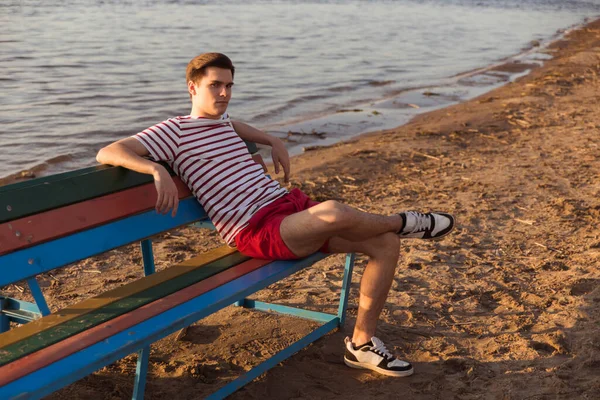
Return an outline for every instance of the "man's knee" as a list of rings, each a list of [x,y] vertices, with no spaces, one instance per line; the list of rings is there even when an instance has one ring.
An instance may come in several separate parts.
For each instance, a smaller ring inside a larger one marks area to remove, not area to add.
[[[372,253],[371,256],[376,257],[384,257],[397,260],[399,258],[400,248],[400,240],[396,233],[387,232],[387,233],[382,234],[373,239]]]
[[[339,228],[347,227],[353,223],[351,218],[353,209],[350,207],[344,204],[334,200],[329,200],[319,204],[316,214],[321,220],[329,225]]]

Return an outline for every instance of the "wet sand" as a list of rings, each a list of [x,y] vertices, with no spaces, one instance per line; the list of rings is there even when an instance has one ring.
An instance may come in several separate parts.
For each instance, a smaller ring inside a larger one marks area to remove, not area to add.
[[[350,335],[357,309],[358,285],[366,260],[359,256],[353,281],[347,328],[324,337],[233,395],[231,399],[307,399],[341,397],[352,399],[593,399],[600,393],[600,202],[600,111],[598,104],[600,61],[600,20],[574,32],[550,47],[555,58],[525,77],[468,102],[420,115],[407,125],[327,148],[313,150],[294,158],[291,187],[299,187],[318,200],[337,199],[371,212],[390,213],[405,209],[444,210],[456,214],[459,226],[451,236],[438,242],[404,241],[396,275],[377,333],[393,351],[415,364],[415,375],[399,380],[345,367],[343,363],[343,337]],[[266,315],[230,307],[191,326],[184,335],[171,335],[153,345],[146,399],[197,399],[205,396],[306,333],[314,325],[296,318]],[[65,268],[40,279],[54,311],[142,276],[140,250],[134,245]],[[333,313],[341,285],[343,256],[334,256],[257,294],[256,298]],[[136,358],[132,355],[48,397],[52,399],[130,399]],[[214,232],[187,228],[155,238],[155,253],[157,270],[221,244]],[[16,285],[10,285],[9,294],[27,298]]]

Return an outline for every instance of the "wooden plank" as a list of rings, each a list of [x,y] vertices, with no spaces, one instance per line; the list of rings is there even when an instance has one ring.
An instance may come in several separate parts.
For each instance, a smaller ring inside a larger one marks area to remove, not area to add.
[[[16,190],[6,190],[0,194],[0,222],[6,222],[19,218],[101,196],[144,184],[152,182],[154,178],[150,175],[142,174],[119,167],[110,167],[87,173],[77,174],[66,179],[48,180],[42,183]]]
[[[130,243],[138,241],[180,226],[186,225],[207,218],[206,213],[195,198],[188,198],[180,202],[178,213],[175,217],[159,214],[152,210],[68,236],[0,256],[0,287],[51,270]]]
[[[106,292],[91,298],[29,323],[0,334],[0,349],[34,335],[40,332],[61,324],[119,300],[136,294],[169,280],[185,274],[212,262],[237,252],[237,250],[228,246],[222,246],[156,273]]]
[[[154,183],[147,184],[67,206],[59,208],[0,224],[0,255],[61,237],[151,209],[155,207],[157,195]],[[175,182],[178,188],[180,200],[193,195],[183,182],[176,177]]]
[[[20,190],[29,187],[56,181],[73,177],[77,175],[90,173],[109,168],[115,168],[108,165],[96,165],[98,166],[89,167],[57,174],[42,177],[33,179],[29,179],[9,184],[9,185],[0,186],[0,195],[5,192],[16,190]]]
[[[271,263],[269,260],[252,259],[172,294],[108,321],[93,327],[85,331],[35,352],[13,362],[0,367],[0,387],[71,355],[92,345],[105,340],[133,326],[163,313],[212,290]]]
[[[16,183],[0,187],[0,223],[9,221],[19,218],[98,197],[147,183],[153,182],[153,176],[139,173],[119,167],[113,167],[105,166],[97,166]],[[258,151],[257,145],[246,141],[246,145],[252,154]],[[173,175],[175,174],[166,163],[161,163]]]
[[[225,270],[249,259],[239,253],[234,253],[180,276],[175,277],[160,284],[135,294],[116,301],[97,309],[91,310],[87,313],[76,317],[66,322],[43,331],[7,346],[3,346],[0,356],[0,366],[5,364],[83,331],[104,322],[182,289]]]

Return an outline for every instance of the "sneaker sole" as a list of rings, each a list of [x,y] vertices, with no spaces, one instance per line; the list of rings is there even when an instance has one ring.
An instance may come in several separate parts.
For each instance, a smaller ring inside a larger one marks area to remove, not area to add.
[[[438,236],[426,238],[419,237],[405,236],[397,235],[401,239],[417,239],[422,240],[435,241],[443,238],[449,234],[453,231],[456,224],[456,218],[453,216],[449,214],[440,212],[437,212],[437,214],[446,216],[453,221],[452,222],[450,229],[438,235]]]
[[[374,365],[364,363],[356,362],[344,358],[344,363],[348,366],[352,368],[359,369],[368,369],[387,376],[396,377],[408,377],[414,373],[414,368],[406,371],[391,371],[380,368]]]

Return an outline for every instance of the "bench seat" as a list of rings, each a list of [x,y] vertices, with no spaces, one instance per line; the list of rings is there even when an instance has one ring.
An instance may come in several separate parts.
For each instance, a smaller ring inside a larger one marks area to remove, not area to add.
[[[133,399],[143,399],[151,344],[231,304],[248,308],[296,316],[320,322],[320,326],[304,337],[212,394],[210,398],[223,398],[320,337],[343,324],[355,255],[347,255],[338,313],[334,315],[250,300],[248,296],[328,256],[319,252],[301,260],[279,261],[251,259],[226,246],[221,247],[155,273],[151,237],[190,224],[212,227],[205,212],[186,186],[175,177],[181,203],[176,217],[155,213],[156,192],[151,177],[119,168],[100,166],[0,187],[0,287],[26,279],[36,303],[0,296],[0,399],[40,398],[132,353],[139,353]],[[145,277],[68,307],[51,314],[36,279],[38,275],[137,241],[141,244]],[[10,322],[23,324],[10,330]]]

